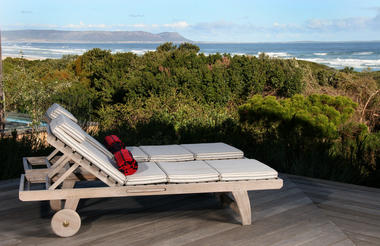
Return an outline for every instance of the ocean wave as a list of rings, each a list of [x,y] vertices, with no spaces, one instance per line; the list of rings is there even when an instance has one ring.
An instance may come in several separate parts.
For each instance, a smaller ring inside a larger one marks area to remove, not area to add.
[[[58,47],[33,47],[26,45],[3,45],[3,52],[12,55],[23,53],[24,57],[32,57],[32,55],[38,54],[39,59],[41,57],[50,58],[58,56],[70,54],[75,55],[80,55],[89,50],[85,48],[78,48]],[[131,49],[125,48],[127,49],[113,49],[111,53],[126,52],[130,52],[134,53],[138,55],[142,55],[150,51],[156,51],[152,49]]]
[[[286,52],[258,52],[257,55],[258,56],[263,53],[264,53],[269,56],[272,57],[291,57],[293,56]]]
[[[328,54],[329,53],[313,53],[313,55],[320,56],[324,56]]]
[[[52,53],[61,54],[75,54],[77,55],[82,54],[88,50],[86,49],[50,49],[48,50],[54,52]]]
[[[230,54],[233,56],[238,55],[238,56],[249,55],[247,53],[235,52]]]
[[[316,58],[302,58],[302,60],[304,60],[312,62],[319,63],[336,68],[349,67],[353,67],[358,69],[362,69],[370,67],[371,68],[376,68],[376,69],[380,68],[380,58],[379,60],[361,59],[356,59],[348,58],[350,59],[334,58],[330,59]]]
[[[20,51],[23,52],[30,52],[44,54],[76,54],[78,55],[83,53],[87,51],[86,49],[74,48],[68,49],[70,48],[45,48],[33,47],[21,45],[12,45],[10,46],[3,46],[3,50],[6,52],[14,52],[19,53]]]
[[[134,49],[127,51],[123,51],[125,52],[131,52],[138,55],[142,55],[148,52],[154,51],[156,50],[148,49],[143,49],[139,50]]]
[[[353,55],[370,55],[374,54],[374,52],[354,52]]]
[[[112,50],[111,54],[112,52],[112,54],[126,52],[124,49],[113,49],[115,50]]]

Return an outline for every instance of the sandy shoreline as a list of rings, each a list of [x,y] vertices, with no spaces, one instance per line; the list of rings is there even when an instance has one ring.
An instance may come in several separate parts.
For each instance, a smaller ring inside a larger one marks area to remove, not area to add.
[[[5,60],[7,58],[22,58],[26,60],[34,61],[35,60],[39,60],[54,59],[54,58],[37,57],[29,57],[25,56],[21,57],[20,55],[15,56],[9,55],[2,55],[2,60]]]

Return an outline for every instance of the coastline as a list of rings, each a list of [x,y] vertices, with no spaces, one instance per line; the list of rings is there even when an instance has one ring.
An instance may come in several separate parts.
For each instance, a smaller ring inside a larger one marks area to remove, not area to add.
[[[51,58],[43,57],[28,57],[22,56],[24,57],[13,55],[15,56],[11,55],[4,55],[3,53],[2,58],[3,62],[6,58],[23,58],[23,59],[31,61],[40,60],[55,59],[55,58]],[[56,58],[57,60],[58,59],[60,58]]]
[[[260,53],[264,53],[270,57],[289,59],[294,59],[312,62],[325,65],[337,69],[342,69],[346,67],[352,67],[357,71],[361,71],[369,68],[374,71],[380,70],[380,42],[371,41],[363,42],[314,42],[300,41],[296,42],[258,43],[220,43],[200,42],[196,41],[200,49],[199,53],[206,55],[215,54],[225,54],[247,56],[254,56],[258,57]],[[143,55],[147,52],[155,51],[161,42],[112,42],[96,43],[92,42],[86,43],[82,42],[68,43],[64,42],[56,43],[47,42],[41,43],[31,43],[2,41],[3,54],[3,60],[8,57],[15,58],[23,58],[30,60],[60,59],[65,55],[80,55],[94,48],[98,48],[111,51],[112,54],[131,52],[137,55]],[[36,40],[27,40],[30,41],[38,41]],[[173,43],[177,46],[179,44]]]

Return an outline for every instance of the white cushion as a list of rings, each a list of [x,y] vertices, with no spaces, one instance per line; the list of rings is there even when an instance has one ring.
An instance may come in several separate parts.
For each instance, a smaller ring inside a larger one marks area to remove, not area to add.
[[[152,161],[179,161],[194,160],[194,158],[193,154],[186,149],[178,145],[156,145],[154,146],[140,146],[141,150],[142,150],[149,156],[149,160]]]
[[[187,182],[198,182],[215,181],[219,180],[219,173],[209,166],[203,161],[188,161],[184,162],[158,162],[159,167],[166,173],[168,178],[168,182],[180,183]]]
[[[100,151],[104,153],[107,157],[113,160],[114,160],[114,155],[108,150],[100,143],[94,138],[90,135],[85,132],[84,132],[87,141]]]
[[[48,114],[52,115],[51,119],[52,120],[58,119],[53,124],[59,124],[62,129],[69,132],[67,133],[70,134],[75,134],[71,137],[73,137],[79,142],[80,142],[84,141],[83,137],[87,139],[92,145],[100,151],[101,151],[111,159],[115,158],[114,157],[112,153],[110,152],[101,144],[95,139],[83,130],[80,126],[76,124],[77,121],[73,115],[57,104],[54,104],[48,109],[47,114]],[[64,112],[65,111],[68,113],[62,113],[60,112]],[[52,125],[52,121],[50,123]],[[60,120],[58,120],[59,117]]]
[[[138,147],[134,146],[128,146],[130,147],[126,147],[132,154],[134,158],[137,162],[145,162],[149,161],[149,156],[142,150]]]
[[[152,162],[142,162],[138,163],[138,168],[137,172],[132,175],[126,176],[127,181],[127,185],[147,184],[156,183],[163,183],[167,182],[167,175],[158,167],[156,163]]]
[[[279,175],[275,170],[268,166],[256,160],[252,159],[231,159],[229,160],[207,160],[206,162],[218,172],[220,173],[220,178],[222,181],[233,180],[240,180],[261,179],[266,179],[275,178]]]
[[[187,149],[194,154],[195,159],[198,160],[207,160],[220,159],[243,158],[244,154],[242,151],[232,146],[220,142],[218,143],[210,143],[188,144],[184,144],[180,145]]]
[[[78,121],[71,113],[61,106],[59,104],[55,103],[53,105],[49,107],[46,113],[46,116],[51,120],[55,119],[60,115],[64,115],[70,119],[75,122],[79,122]]]
[[[60,114],[57,118],[51,121],[50,125],[52,129],[53,133],[55,133],[54,131],[58,129],[58,128],[63,131],[74,139],[78,142],[80,143],[86,140],[86,135],[84,131],[75,123],[65,116]]]

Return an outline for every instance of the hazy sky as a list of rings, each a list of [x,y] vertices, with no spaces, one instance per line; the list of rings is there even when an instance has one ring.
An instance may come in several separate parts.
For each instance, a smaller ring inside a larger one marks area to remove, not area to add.
[[[380,0],[244,0],[215,0],[210,1],[204,0],[171,1],[167,0],[136,0],[132,1],[110,0],[101,1],[95,0],[0,0],[0,26],[2,30],[19,29],[48,29],[71,30],[119,30],[134,31],[138,30],[156,33],[167,31],[175,31],[194,41],[243,42],[316,41],[343,41],[366,40],[380,40]]]

